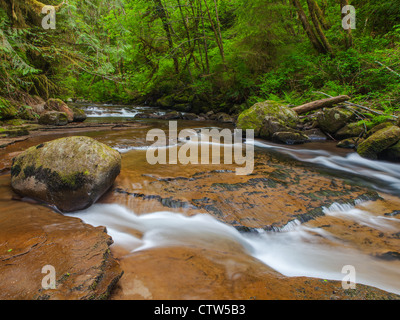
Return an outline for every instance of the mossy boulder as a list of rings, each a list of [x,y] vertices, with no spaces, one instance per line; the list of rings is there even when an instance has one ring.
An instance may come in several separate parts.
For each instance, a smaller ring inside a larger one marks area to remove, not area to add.
[[[71,107],[68,107],[72,110],[73,114],[73,122],[83,122],[87,119],[87,115],[86,114],[83,110],[76,107],[69,106]]]
[[[365,135],[366,134],[366,130],[363,124],[361,123],[350,123],[345,125],[345,126],[335,133],[335,138],[339,139],[339,140],[352,138],[355,137],[361,137]]]
[[[1,97],[0,98],[0,120],[5,120],[17,118],[18,112],[17,108],[12,105],[10,101]]]
[[[367,133],[367,137],[371,136],[372,135],[380,130],[393,126],[393,123],[391,122],[385,122],[383,123],[382,123],[372,127]]]
[[[59,99],[48,99],[45,105],[45,110],[50,111],[56,111],[61,112],[66,114],[68,119],[68,122],[73,122],[74,117],[74,113],[71,109],[66,103]]]
[[[339,107],[333,108],[327,108],[323,110],[317,114],[317,123],[319,128],[325,132],[330,134],[334,134],[344,127],[348,124],[355,120],[355,115],[352,111],[344,109]]]
[[[274,101],[266,101],[264,102],[257,103],[250,108],[251,109],[246,110],[239,115],[237,122],[237,128],[245,130],[247,129],[251,129],[255,130],[255,136],[259,136],[264,126],[269,124],[263,121],[268,117],[268,119],[283,126],[291,128],[295,128],[298,122],[298,117],[297,113],[288,107]],[[273,135],[267,134],[267,138]]]
[[[273,135],[278,132],[296,132],[296,130],[288,126],[282,121],[274,117],[270,116],[266,116],[262,122],[262,126],[259,132],[258,136],[265,139],[269,140],[273,138]]]
[[[374,160],[377,160],[380,153],[391,147],[400,141],[400,128],[394,125],[384,129],[379,130],[364,141],[358,146],[357,151],[362,157]]]
[[[94,203],[109,189],[120,172],[121,166],[121,154],[106,145],[88,137],[79,137],[75,136],[55,140],[29,148],[13,160],[11,172],[11,185],[14,191],[23,196],[39,200],[57,208],[63,212],[71,212],[87,208]]]
[[[63,126],[68,124],[68,117],[66,113],[55,111],[48,111],[41,115],[39,119],[39,124],[46,125]]]
[[[340,141],[337,145],[338,148],[352,149],[356,149],[359,144],[365,140],[363,139],[358,137],[354,137],[352,138],[348,138]]]

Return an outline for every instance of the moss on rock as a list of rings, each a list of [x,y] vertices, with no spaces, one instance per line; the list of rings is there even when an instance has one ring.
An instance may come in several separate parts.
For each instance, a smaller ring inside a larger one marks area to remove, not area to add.
[[[260,136],[261,131],[264,125],[264,119],[268,117],[276,122],[288,127],[295,128],[298,122],[298,117],[297,113],[288,107],[274,101],[265,101],[253,105],[250,109],[246,110],[239,115],[237,123],[237,127],[244,130],[249,129],[255,130],[255,136]]]
[[[351,122],[355,119],[354,113],[348,110],[338,107],[333,108],[325,109],[317,114],[317,122],[320,129],[327,133],[334,134]]]
[[[48,111],[40,116],[39,120],[39,124],[46,125],[64,126],[68,124],[68,117],[66,113],[55,111]]]
[[[76,122],[84,122],[87,118],[87,116],[83,110],[75,107],[70,106],[69,108],[72,110],[73,114],[73,121]]]
[[[12,179],[11,183],[14,190],[20,194],[49,203],[65,213],[86,208],[95,202],[104,192],[108,190],[119,173],[121,166],[121,157],[119,153],[111,148],[89,137],[68,137],[45,143],[28,149],[13,160],[11,172]]]
[[[350,123],[341,128],[340,130],[336,132],[335,137],[338,139],[346,139],[354,137],[362,137],[366,133],[366,129],[362,123]]]
[[[378,160],[378,154],[389,148],[395,144],[400,141],[400,128],[396,126],[392,126],[387,128],[379,130],[364,141],[358,146],[357,152],[363,157],[374,160]]]

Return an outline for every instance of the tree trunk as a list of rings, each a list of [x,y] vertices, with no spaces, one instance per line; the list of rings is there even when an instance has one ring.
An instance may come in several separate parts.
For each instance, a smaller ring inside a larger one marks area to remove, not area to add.
[[[307,17],[303,9],[299,0],[291,0],[293,5],[297,10],[298,15],[303,27],[303,28],[312,44],[315,49],[320,53],[327,53],[327,52],[323,45],[317,37],[310,23],[309,22]]]
[[[172,37],[171,31],[166,13],[165,9],[161,2],[161,0],[153,0],[156,5],[156,12],[157,12],[160,19],[162,20],[163,28],[165,30],[168,42],[174,64],[175,71],[178,75],[179,73],[179,65],[178,60],[174,51],[174,47]]]
[[[318,18],[317,9],[318,6],[315,0],[307,0],[308,5],[311,18],[316,31],[319,37],[321,42],[328,53],[332,54],[333,52],[332,48],[323,31],[321,27],[320,22]]]
[[[351,99],[349,98],[351,97],[344,95],[336,97],[314,101],[300,106],[293,108],[293,110],[299,114],[303,114],[312,111],[327,107],[331,107],[336,104],[345,102]]]

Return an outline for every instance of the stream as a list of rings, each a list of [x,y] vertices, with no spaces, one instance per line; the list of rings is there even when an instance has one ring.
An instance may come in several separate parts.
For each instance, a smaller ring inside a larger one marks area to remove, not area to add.
[[[153,143],[146,140],[147,131],[156,128],[168,131],[168,121],[152,119],[136,120],[144,125],[137,128],[79,133],[96,139],[123,153],[122,170],[113,189],[96,204],[83,211],[68,214],[94,226],[105,226],[114,240],[113,249],[125,272],[114,298],[225,298],[230,296],[218,291],[214,286],[233,286],[239,280],[244,287],[252,285],[254,275],[270,273],[291,278],[302,277],[342,281],[346,275],[344,266],[354,266],[356,283],[371,286],[400,295],[400,165],[363,159],[352,151],[336,148],[335,142],[317,142],[296,146],[280,145],[258,139],[254,140],[255,154],[255,171],[247,176],[235,176],[235,164],[151,165],[146,161],[146,153]],[[139,113],[148,112],[165,113],[151,108],[88,104],[83,107],[88,116],[87,122],[119,122],[130,121]],[[42,142],[58,138],[62,134],[37,137],[6,148],[2,153],[11,154]],[[232,126],[209,121],[178,121],[179,129],[226,128],[233,129]],[[0,189],[8,188],[9,172],[0,175]],[[168,147],[179,149],[186,141]],[[20,202],[19,211],[31,204]],[[224,281],[217,277],[218,271],[224,274]],[[167,259],[176,259],[179,263],[174,264]],[[196,263],[193,257],[202,257]]]

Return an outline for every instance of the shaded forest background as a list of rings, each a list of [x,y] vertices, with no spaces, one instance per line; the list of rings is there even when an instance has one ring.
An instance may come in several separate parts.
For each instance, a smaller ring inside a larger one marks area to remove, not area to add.
[[[44,4],[57,6],[56,29],[44,30],[41,23],[45,15],[41,11],[44,3],[34,0],[0,0],[0,109],[7,102],[22,105],[28,104],[30,97],[39,96],[43,98],[80,99],[99,102],[135,103],[174,108],[181,111],[201,112],[213,110],[237,113],[260,101],[274,100],[296,105],[323,97],[321,92],[332,96],[345,94],[351,96],[353,101],[391,113],[396,112],[400,101],[400,69],[400,0],[250,0],[70,0],[65,3],[49,0]],[[346,31],[342,26],[342,7],[349,4],[356,8],[356,29]]]

